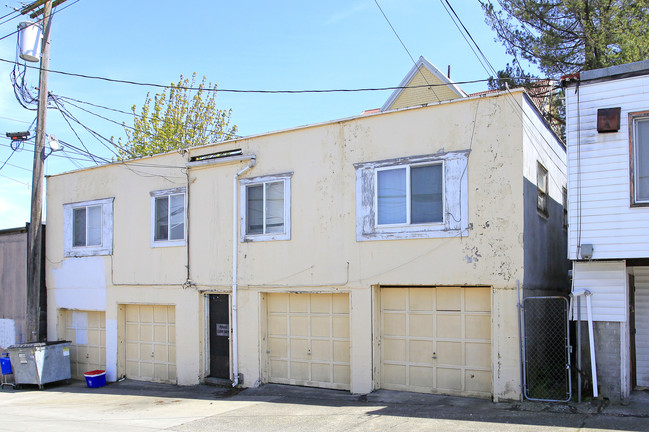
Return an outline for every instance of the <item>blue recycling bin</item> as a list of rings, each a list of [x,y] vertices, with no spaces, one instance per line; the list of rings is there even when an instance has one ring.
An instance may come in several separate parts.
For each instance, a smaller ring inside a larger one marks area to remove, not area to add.
[[[0,385],[0,388],[4,388],[5,385],[9,385],[13,387],[15,384],[7,382],[7,375],[13,374],[10,358],[8,353],[2,353],[0,356],[0,370],[2,374],[2,381]]]

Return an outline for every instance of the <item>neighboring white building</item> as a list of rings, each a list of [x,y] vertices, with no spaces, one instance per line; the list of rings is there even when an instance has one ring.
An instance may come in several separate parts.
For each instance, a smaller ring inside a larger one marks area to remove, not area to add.
[[[624,65],[583,72],[563,78],[566,94],[569,222],[568,255],[573,262],[574,290],[586,289],[591,292],[595,339],[597,374],[600,394],[613,400],[625,400],[635,385],[649,386],[649,60]],[[585,302],[582,302],[582,317],[586,317]]]

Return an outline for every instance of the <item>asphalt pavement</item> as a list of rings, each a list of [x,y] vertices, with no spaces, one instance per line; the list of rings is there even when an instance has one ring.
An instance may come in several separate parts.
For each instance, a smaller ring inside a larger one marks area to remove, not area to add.
[[[182,431],[190,432],[209,431],[382,431],[386,430],[403,431],[492,431],[496,432],[525,431],[649,431],[649,393],[635,391],[629,405],[611,404],[604,400],[591,400],[581,403],[504,402],[496,403],[487,400],[380,390],[366,395],[353,395],[348,392],[271,384],[243,390],[204,385],[184,387],[127,380],[100,388],[87,388],[84,382],[72,380],[71,384],[48,384],[44,390],[28,386],[18,390],[6,387],[0,391],[0,431],[40,432],[63,431],[121,432]]]

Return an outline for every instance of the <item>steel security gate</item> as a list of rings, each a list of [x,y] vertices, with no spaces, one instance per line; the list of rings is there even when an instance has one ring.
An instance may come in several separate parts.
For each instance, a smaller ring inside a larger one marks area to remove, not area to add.
[[[524,358],[524,373],[523,381],[525,398],[530,400],[563,402],[571,399],[570,361],[570,353],[568,315],[569,308],[567,298],[555,296],[545,297],[529,297],[524,299],[521,311],[523,327],[522,349]]]

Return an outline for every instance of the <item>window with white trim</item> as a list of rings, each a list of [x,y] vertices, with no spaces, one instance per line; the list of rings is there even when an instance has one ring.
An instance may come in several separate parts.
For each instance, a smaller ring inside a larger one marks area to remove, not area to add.
[[[185,202],[186,198],[186,188],[177,188],[175,189],[163,190],[151,192],[152,238],[152,247],[171,246],[181,246],[185,244],[186,208]]]
[[[548,209],[548,172],[546,168],[537,161],[537,208],[539,212],[546,216],[550,215],[549,214]]]
[[[293,173],[251,178],[240,180],[241,190],[241,241],[290,240],[290,179]]]
[[[64,204],[64,257],[76,257],[102,255],[112,255],[113,213],[113,198],[95,200],[76,203]]]
[[[407,225],[427,223],[442,223],[444,218],[443,211],[444,204],[443,195],[443,162],[430,165],[407,165],[399,167],[392,167],[377,169],[376,179],[377,183],[376,190],[377,226],[403,224]]]
[[[468,226],[468,184],[467,167],[469,150],[467,150],[354,164],[356,170],[357,222],[357,241],[459,236]]]
[[[649,112],[645,112],[629,113],[630,127],[630,147],[632,151],[630,156],[631,174],[631,197],[633,206],[649,206]]]

